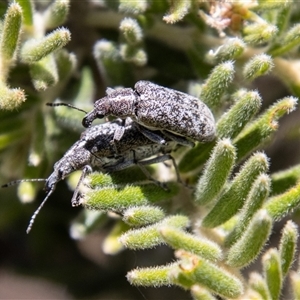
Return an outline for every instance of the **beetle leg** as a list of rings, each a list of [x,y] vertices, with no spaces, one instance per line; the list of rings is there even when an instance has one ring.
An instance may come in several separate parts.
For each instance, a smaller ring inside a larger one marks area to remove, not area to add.
[[[141,133],[145,136],[150,140],[155,143],[159,144],[164,145],[167,143],[165,139],[160,135],[158,131],[155,131],[155,132],[147,128],[136,123],[135,124]]]
[[[92,172],[92,168],[88,165],[87,165],[82,169],[82,173],[74,191],[71,201],[71,203],[73,207],[78,206],[81,204],[80,199],[81,199],[79,189],[80,184],[82,183],[84,179],[87,175],[88,174]]]
[[[181,145],[194,148],[193,147],[195,146],[195,143],[189,140],[182,136],[177,135],[171,132],[164,130],[160,131],[166,136],[172,140],[176,142]]]

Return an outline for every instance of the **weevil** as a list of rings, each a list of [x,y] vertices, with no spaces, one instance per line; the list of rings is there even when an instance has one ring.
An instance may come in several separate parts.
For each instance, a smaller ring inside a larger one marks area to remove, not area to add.
[[[94,109],[85,116],[82,122],[84,127],[89,127],[96,118],[103,118],[109,115],[121,118],[131,117],[136,122],[141,125],[140,129],[142,133],[154,142],[164,143],[165,141],[160,134],[155,133],[151,130],[158,130],[162,131],[163,135],[175,140],[179,143],[185,144],[187,138],[196,141],[205,142],[212,141],[215,136],[215,123],[214,118],[209,108],[200,100],[188,94],[168,88],[146,81],[141,80],[135,84],[134,89],[126,88],[114,90],[109,88],[105,97],[96,101],[94,105]],[[125,129],[120,127],[115,133],[114,140],[120,140]],[[178,135],[186,138],[183,140],[177,139]]]
[[[25,181],[45,181],[45,188],[46,196],[43,201],[33,215],[26,231],[28,234],[31,229],[35,219],[41,209],[47,200],[54,191],[57,183],[75,171],[82,170],[82,174],[76,187],[71,200],[72,206],[77,206],[81,204],[79,195],[79,187],[86,175],[93,170],[97,170],[103,172],[112,172],[124,169],[134,165],[138,165],[149,179],[160,186],[164,188],[164,185],[152,178],[144,166],[148,165],[171,160],[174,166],[178,181],[181,182],[177,166],[174,158],[170,155],[171,151],[176,150],[179,146],[176,142],[165,137],[168,142],[164,146],[151,141],[140,132],[138,125],[129,118],[126,119],[125,126],[123,120],[119,119],[89,128],[82,133],[80,139],[74,143],[61,159],[54,164],[53,171],[47,179],[28,179],[18,180],[1,186],[6,187]],[[120,127],[124,127],[124,132],[122,139],[117,142],[112,142],[115,133]]]

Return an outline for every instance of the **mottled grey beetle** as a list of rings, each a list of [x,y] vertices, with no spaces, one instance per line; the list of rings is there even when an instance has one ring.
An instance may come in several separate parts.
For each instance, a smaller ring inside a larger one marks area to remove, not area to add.
[[[89,127],[96,118],[101,118],[110,115],[122,118],[130,117],[136,122],[141,125],[140,129],[142,133],[153,141],[163,143],[165,142],[159,134],[155,134],[150,130],[160,130],[170,138],[175,140],[179,135],[191,139],[195,141],[206,142],[213,140],[215,136],[215,123],[213,115],[207,106],[197,98],[182,92],[160,86],[148,81],[139,81],[135,84],[134,89],[126,88],[116,90],[108,89],[106,97],[102,98],[95,102],[94,109],[85,116],[82,122],[84,127]],[[114,140],[119,140],[122,136],[124,129],[120,128],[114,136]],[[179,143],[185,143],[186,139],[176,141]]]
[[[79,186],[87,174],[94,169],[104,172],[112,172],[124,169],[134,165],[138,165],[149,179],[162,187],[164,187],[161,183],[152,178],[144,167],[146,165],[172,160],[177,176],[177,180],[181,182],[176,163],[170,153],[178,147],[177,143],[165,137],[168,142],[164,146],[153,142],[143,135],[138,128],[137,124],[128,118],[125,123],[120,119],[92,127],[83,132],[80,138],[65,154],[60,160],[55,163],[53,173],[46,179],[28,179],[18,180],[1,186],[6,187],[25,181],[46,181],[44,188],[47,194],[45,198],[33,215],[27,229],[27,234],[31,229],[37,215],[49,197],[54,191],[57,183],[62,180],[76,170],[82,170],[82,174],[73,195],[71,202],[73,206],[80,205]],[[122,139],[117,142],[113,142],[114,132],[121,127],[125,129]]]

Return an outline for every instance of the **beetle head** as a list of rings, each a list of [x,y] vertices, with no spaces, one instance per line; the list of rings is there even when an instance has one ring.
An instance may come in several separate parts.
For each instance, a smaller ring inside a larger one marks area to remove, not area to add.
[[[90,112],[83,118],[82,125],[87,128],[91,126],[92,122],[97,118],[104,118],[105,116],[112,115],[116,117],[125,118],[134,114],[135,104],[138,100],[138,96],[136,92],[130,88],[124,88],[122,89],[112,90],[107,93],[107,96],[96,101],[94,105],[94,109]]]

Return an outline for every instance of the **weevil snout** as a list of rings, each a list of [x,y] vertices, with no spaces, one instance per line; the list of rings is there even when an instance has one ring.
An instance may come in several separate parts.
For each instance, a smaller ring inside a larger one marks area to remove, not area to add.
[[[44,189],[46,192],[47,193],[53,189],[59,181],[63,179],[63,175],[61,171],[60,170],[56,170],[58,171],[55,171],[47,178]]]
[[[105,115],[95,113],[94,110],[92,111],[85,116],[82,121],[82,125],[86,128],[92,127],[91,126],[92,122],[97,118],[103,118],[104,116]]]
[[[86,128],[90,127],[92,122],[92,119],[91,121],[89,116],[90,114],[87,115],[87,116],[83,118],[82,123],[82,125]]]

